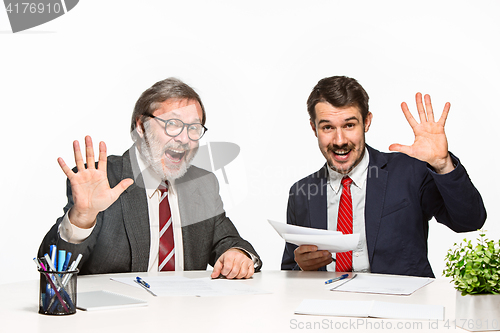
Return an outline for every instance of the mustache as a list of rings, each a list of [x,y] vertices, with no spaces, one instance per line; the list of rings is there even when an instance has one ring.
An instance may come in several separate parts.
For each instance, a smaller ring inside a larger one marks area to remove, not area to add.
[[[333,152],[339,150],[353,150],[353,151],[357,150],[355,146],[351,144],[345,144],[340,146],[335,144],[329,144],[327,147],[328,150]]]
[[[192,150],[189,144],[182,144],[170,142],[163,147],[162,152],[164,153],[168,150],[183,150],[187,153],[188,151]],[[195,149],[197,148],[193,148],[193,150]]]

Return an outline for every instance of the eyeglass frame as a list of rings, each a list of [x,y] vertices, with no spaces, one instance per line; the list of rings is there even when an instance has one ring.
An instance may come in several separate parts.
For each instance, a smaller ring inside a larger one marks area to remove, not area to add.
[[[196,125],[198,124],[202,126],[204,130],[200,137],[196,140],[191,138],[189,135],[189,131],[187,129],[187,135],[190,140],[195,141],[199,141],[205,134],[208,130],[207,126],[206,128],[202,123],[186,123],[179,119],[175,118],[165,120],[151,114],[146,114],[146,116],[156,119],[165,123],[164,130],[165,130],[165,134],[170,137],[176,137],[180,135],[183,131],[186,126],[187,128],[192,125]],[[167,129],[167,122],[171,120],[175,120],[180,121],[183,125],[180,132],[176,135],[172,135],[168,134]]]

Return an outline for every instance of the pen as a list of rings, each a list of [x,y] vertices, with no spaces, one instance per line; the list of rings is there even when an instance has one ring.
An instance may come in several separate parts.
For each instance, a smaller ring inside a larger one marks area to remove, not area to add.
[[[78,266],[83,256],[82,254],[78,254],[77,258],[76,259],[71,265],[69,269],[69,271],[74,271]],[[63,280],[63,286],[67,286],[66,285],[71,277],[72,277],[73,273],[66,275]]]
[[[133,281],[135,282],[141,286],[144,289],[150,293],[154,296],[157,296],[154,292],[150,290],[150,285],[143,280],[139,277],[136,277],[136,280]]]
[[[143,284],[146,288],[150,288],[150,285],[145,281],[139,277],[136,277],[136,279],[139,283]]]
[[[72,254],[71,252],[67,252],[66,257],[64,261],[63,267],[63,271],[66,271],[68,267],[70,259],[71,259]]]
[[[344,274],[340,276],[332,279],[330,279],[326,281],[325,280],[325,284],[329,284],[336,281],[342,280],[348,277],[350,275],[346,274]]]

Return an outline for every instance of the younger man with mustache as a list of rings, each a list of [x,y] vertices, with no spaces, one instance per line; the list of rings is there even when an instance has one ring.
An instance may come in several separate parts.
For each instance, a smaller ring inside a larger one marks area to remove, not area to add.
[[[206,117],[203,105],[197,93],[180,80],[169,78],[155,84],[143,93],[136,103],[132,117],[131,130],[135,144],[121,156],[107,156],[104,142],[99,143],[99,157],[96,165],[91,137],[86,137],[86,167],[83,160],[78,141],[73,144],[77,172],[72,171],[60,157],[57,161],[68,178],[67,189],[68,203],[64,209],[65,215],[59,219],[45,237],[39,249],[39,257],[48,252],[50,245],[55,244],[60,249],[84,255],[79,267],[81,274],[92,274],[139,271],[190,270],[205,270],[208,263],[214,267],[211,277],[217,277],[221,274],[229,278],[250,278],[261,266],[261,261],[251,245],[240,237],[232,222],[225,215],[216,178],[212,173],[190,165],[199,145],[198,141],[204,134]]]
[[[307,270],[353,271],[433,277],[433,273],[427,258],[428,221],[433,217],[439,222],[458,232],[472,231],[481,228],[486,218],[486,212],[480,195],[473,185],[460,161],[449,152],[444,127],[451,104],[446,104],[440,119],[435,122],[430,97],[425,95],[425,109],[420,92],[416,96],[416,100],[420,123],[413,118],[406,104],[402,103],[403,112],[415,134],[415,141],[412,146],[392,145],[388,149],[401,153],[382,153],[365,144],[365,133],[369,129],[373,115],[368,109],[368,95],[355,79],[339,76],[321,79],[311,93],[307,102],[311,126],[318,141],[318,145],[327,162],[319,171],[295,183],[290,190],[287,214],[287,223],[301,226],[360,234],[360,241],[353,251],[336,253],[334,259],[329,251],[319,251],[315,245],[303,245],[299,247],[286,242],[281,269]]]

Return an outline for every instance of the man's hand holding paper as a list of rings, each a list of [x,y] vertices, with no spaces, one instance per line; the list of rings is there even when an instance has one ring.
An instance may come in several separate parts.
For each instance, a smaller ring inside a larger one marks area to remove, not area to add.
[[[333,261],[331,253],[346,252],[355,249],[359,241],[359,234],[352,234],[344,235],[340,232],[328,230],[324,230],[304,227],[285,224],[268,220],[270,223],[285,241],[300,246],[294,252],[295,256],[295,260],[302,270],[316,270],[321,267],[329,264]]]

